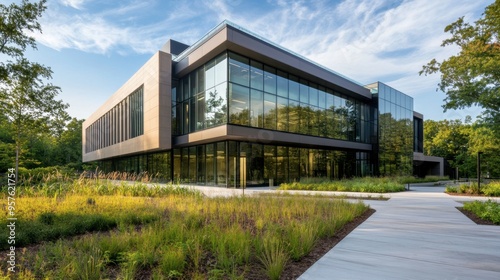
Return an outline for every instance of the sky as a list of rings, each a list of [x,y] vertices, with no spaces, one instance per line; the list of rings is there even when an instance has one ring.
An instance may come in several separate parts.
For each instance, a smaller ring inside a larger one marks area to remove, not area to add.
[[[47,9],[40,20],[43,32],[33,34],[37,41],[38,50],[28,50],[27,57],[52,68],[53,73],[51,82],[61,88],[59,98],[70,105],[68,111],[71,116],[81,119],[87,118],[123,84],[170,38],[191,45],[224,20],[229,20],[269,40],[362,84],[380,81],[414,97],[414,110],[423,114],[425,119],[464,119],[468,115],[475,117],[481,112],[480,108],[470,108],[443,112],[445,93],[436,90],[440,75],[419,76],[419,72],[426,63],[435,58],[439,61],[457,53],[458,49],[453,47],[442,48],[440,43],[450,35],[443,31],[446,26],[464,15],[466,22],[474,22],[481,16],[484,10],[494,0],[355,0],[319,1],[259,0],[250,1],[238,0],[197,0],[193,1],[139,0],[48,0]],[[0,0],[6,4],[12,1]]]

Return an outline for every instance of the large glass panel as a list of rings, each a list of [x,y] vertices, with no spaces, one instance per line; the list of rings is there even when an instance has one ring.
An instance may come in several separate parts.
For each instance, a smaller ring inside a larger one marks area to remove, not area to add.
[[[205,90],[204,86],[205,84],[205,73],[204,66],[201,66],[197,71],[197,79],[198,77],[197,88],[198,86],[196,94],[200,92]]]
[[[300,102],[303,103],[309,103],[309,88],[306,80],[300,79]]]
[[[172,133],[173,135],[177,135],[181,134],[179,132],[178,124],[179,126],[178,111],[179,106],[177,106],[173,105],[172,108],[171,125],[172,129]]]
[[[251,62],[250,75],[250,84],[251,88],[263,91],[264,87],[264,79],[263,64],[252,60]]]
[[[326,95],[326,109],[334,109],[332,108],[334,105],[334,101],[333,92],[329,91]]]
[[[326,105],[326,92],[324,87],[320,86],[318,89],[318,106],[323,109],[327,108]]]
[[[249,87],[249,59],[231,52],[229,55],[230,59],[229,60],[229,80],[234,83],[240,84]]]
[[[187,101],[183,102],[183,106],[182,115],[183,113],[182,122],[183,122],[182,129],[182,134],[186,134],[189,133],[189,117],[190,119],[189,110],[189,100],[185,100]]]
[[[181,165],[180,174],[181,174],[180,178],[182,182],[186,182],[188,181],[189,173],[189,149],[187,148],[182,148],[181,152],[182,154],[181,161]]]
[[[209,185],[214,185],[215,183],[215,163],[216,163],[214,159],[215,152],[214,145],[216,144],[207,144],[206,147],[206,184]]]
[[[300,159],[299,154],[300,156],[299,148],[290,147],[288,148],[289,160],[289,181],[293,182],[294,181],[298,182],[300,179]]]
[[[276,148],[275,146],[265,145],[264,148],[264,183],[268,183],[271,179],[274,181],[276,180]],[[274,186],[277,183],[273,182]]]
[[[205,120],[206,122],[206,128],[211,127],[226,123],[226,109],[227,111],[226,102],[226,83],[222,83],[214,88],[209,89],[205,92],[206,112]]]
[[[189,161],[188,165],[189,171],[189,182],[192,183],[196,183],[197,175],[196,177],[197,165],[197,151],[195,146],[191,147],[189,147]]]
[[[264,182],[264,164],[263,145],[259,144],[251,143],[253,144],[240,143],[240,158],[246,155],[246,169],[247,185],[262,185]],[[244,174],[240,174],[241,177]]]
[[[264,96],[264,128],[276,130],[276,96],[272,94],[265,93]]]
[[[264,91],[269,93],[276,94],[276,69],[272,67],[265,65],[264,68]]]
[[[310,177],[312,176],[312,156],[312,152],[310,156],[309,152],[309,149],[301,148],[300,149],[300,176],[301,178]]]
[[[205,184],[206,176],[205,171],[206,173],[206,167],[207,165],[205,159],[205,145],[200,145],[196,147],[197,149],[197,164],[196,162],[197,168],[197,183],[200,184]]]
[[[307,134],[317,136],[319,135],[319,133],[320,109],[317,107],[309,106],[308,116],[309,124],[309,133]]]
[[[239,186],[240,182],[240,175],[239,177],[240,172],[241,171],[237,169],[240,167],[240,163],[238,162],[239,158],[238,142],[230,141],[228,143],[227,141],[228,149],[228,164],[227,168],[228,180],[227,185],[230,187],[235,187]],[[246,161],[246,156],[245,159]]]
[[[225,142],[220,142],[216,144],[217,149],[216,151],[217,163],[216,170],[217,178],[216,176],[217,181],[217,185],[226,185],[227,176],[226,167],[226,157]]]
[[[286,98],[278,97],[277,100],[277,130],[284,131],[288,131],[288,99]]]
[[[216,58],[215,61],[216,64],[215,69],[215,85],[219,85],[220,83],[228,81],[227,80],[227,67],[228,69],[226,54],[224,53]]]
[[[196,131],[196,112],[195,108],[196,104],[196,98],[191,98],[190,100],[189,107],[190,105],[189,113],[190,111],[189,120],[189,127],[190,131],[189,132],[191,133]]]
[[[277,148],[277,159],[276,163],[277,165],[277,177],[276,184],[279,184],[283,183],[288,182],[288,170],[289,172],[288,163],[288,149],[289,148],[280,146],[278,147]]]
[[[214,59],[210,61],[205,65],[205,84],[204,89],[209,89],[215,86],[215,59]]]
[[[288,110],[289,116],[289,123],[288,121],[289,128],[288,126],[289,132],[299,133],[299,121],[300,107],[298,102],[293,100],[289,100]]]
[[[309,104],[316,107],[318,106],[318,101],[319,101],[317,85],[310,83],[309,92]]]
[[[309,132],[309,125],[308,118],[310,110],[309,105],[306,103],[300,103],[300,105],[298,109],[299,132],[299,133],[304,134],[308,134]]]
[[[334,109],[327,109],[326,112],[326,137],[333,138],[335,138],[335,129],[336,125],[335,120]]]
[[[205,128],[205,114],[206,116],[205,107],[205,93],[202,92],[202,93],[197,96],[197,107],[196,105],[197,113],[197,130],[201,130]]]
[[[189,79],[189,75],[186,75],[182,80],[182,86],[183,96],[183,100],[185,100],[189,98],[190,90]]]
[[[288,84],[287,73],[277,70],[277,95],[287,98],[288,96]]]
[[[263,127],[264,116],[263,113],[264,106],[263,99],[263,92],[258,90],[252,89],[251,92],[250,116],[250,125],[254,127]]]
[[[234,124],[249,125],[249,88],[243,87],[238,85],[230,84],[229,92],[230,96],[229,117],[229,122]]]
[[[191,97],[195,96],[198,92],[197,73],[197,71],[194,71],[190,73],[190,97]]]
[[[299,82],[298,84],[299,79],[295,76],[291,75],[289,75],[289,98],[296,101],[299,101],[300,92],[299,87]]]

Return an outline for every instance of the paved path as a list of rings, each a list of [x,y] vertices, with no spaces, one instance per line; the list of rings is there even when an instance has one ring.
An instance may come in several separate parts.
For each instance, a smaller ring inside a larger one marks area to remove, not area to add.
[[[390,201],[365,201],[377,211],[366,221],[352,232],[302,275],[299,279],[451,279],[500,279],[500,226],[477,225],[462,214],[455,207],[462,205],[458,202],[472,199],[467,197],[453,197],[443,193],[444,187],[412,187],[412,191],[392,194]]]

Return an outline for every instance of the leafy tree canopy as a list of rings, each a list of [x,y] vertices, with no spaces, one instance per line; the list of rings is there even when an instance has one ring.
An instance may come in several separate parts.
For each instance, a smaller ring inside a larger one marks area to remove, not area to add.
[[[442,47],[453,45],[459,46],[459,53],[440,62],[434,59],[424,66],[420,74],[426,74],[441,73],[441,80],[438,85],[439,89],[446,93],[444,109],[461,109],[475,105],[481,106],[484,110],[483,119],[492,124],[496,124],[496,128],[500,130],[500,41],[500,0],[496,0],[493,4],[487,7],[481,18],[473,24],[465,22],[463,16],[445,28],[445,32],[450,33],[452,37],[443,41]]]

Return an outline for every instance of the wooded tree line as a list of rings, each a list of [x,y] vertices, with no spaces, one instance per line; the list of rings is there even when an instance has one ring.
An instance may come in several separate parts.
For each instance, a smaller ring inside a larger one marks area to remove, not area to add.
[[[27,48],[36,49],[36,40],[27,34],[34,32],[41,32],[41,27],[38,20],[46,9],[46,0],[32,3],[26,0],[19,2],[17,1],[8,5],[0,4],[0,54],[3,58],[0,62],[0,134],[0,172],[4,172],[6,169],[16,167],[16,176],[18,167],[32,168],[41,166],[60,165],[69,164],[76,168],[81,167],[81,120],[71,119],[66,110],[69,106],[56,98],[60,92],[60,88],[50,83],[52,72],[49,67],[29,60],[25,55]]]
[[[479,120],[473,123],[471,122],[471,118],[467,117],[465,121],[457,120],[444,120],[440,121],[426,120],[424,123],[424,153],[428,155],[443,157],[455,171],[458,166],[459,177],[477,177],[477,158],[478,152],[482,152],[481,159],[481,172],[483,177],[500,178],[500,140],[495,133],[489,124]]]

